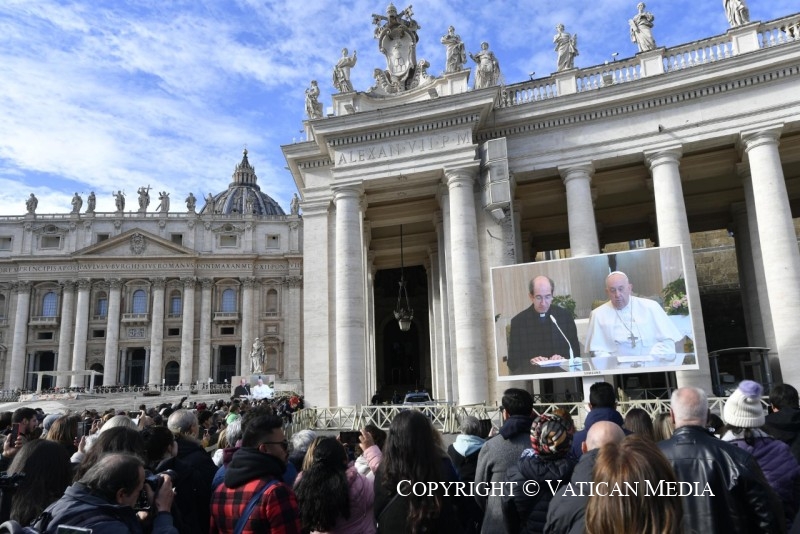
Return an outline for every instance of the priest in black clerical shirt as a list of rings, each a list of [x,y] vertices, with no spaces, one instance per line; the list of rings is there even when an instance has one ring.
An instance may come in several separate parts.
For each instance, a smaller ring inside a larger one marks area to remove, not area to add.
[[[551,306],[554,292],[554,283],[549,277],[539,276],[529,281],[529,295],[532,305],[515,316],[511,321],[508,349],[508,365],[511,374],[534,374],[542,371],[534,363],[534,359],[549,359],[554,356],[560,356],[566,359],[570,358],[570,346],[574,357],[580,357],[580,348],[575,324],[570,312],[557,306]]]
[[[234,399],[236,397],[250,396],[251,394],[250,386],[245,378],[242,378],[239,385],[235,388],[233,395]]]

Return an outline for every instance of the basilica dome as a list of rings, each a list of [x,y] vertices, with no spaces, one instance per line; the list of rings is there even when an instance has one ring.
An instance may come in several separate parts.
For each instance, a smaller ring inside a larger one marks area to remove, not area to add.
[[[206,199],[206,204],[199,213],[203,214],[220,214],[224,215],[251,214],[258,216],[286,215],[282,209],[275,200],[260,190],[254,168],[249,162],[247,157],[248,151],[244,148],[242,160],[236,167],[232,177],[232,181],[226,190],[213,196],[213,202],[210,201],[211,194]]]

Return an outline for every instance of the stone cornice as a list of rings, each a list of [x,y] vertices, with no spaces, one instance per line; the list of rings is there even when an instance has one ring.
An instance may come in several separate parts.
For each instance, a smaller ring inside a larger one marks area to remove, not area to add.
[[[584,103],[585,110],[580,112],[565,113],[557,99],[530,102],[498,110],[498,124],[503,122],[502,116],[508,111],[512,112],[514,123],[478,132],[476,137],[478,141],[507,137],[564,126],[603,120],[644,111],[652,112],[656,108],[712,97],[725,93],[742,90],[758,85],[800,75],[800,65],[795,64],[782,67],[771,71],[752,73],[748,75],[739,74],[734,80],[729,76],[719,82],[680,89],[680,86],[674,87],[675,91],[666,92],[662,89],[652,97],[633,100],[616,100],[610,103],[608,98],[604,98],[606,105],[596,106],[597,97],[606,96],[598,91],[588,91],[559,98],[569,100],[572,108],[577,107]],[[632,94],[641,94],[639,83],[665,82],[664,76],[653,78],[646,78],[620,85],[617,90],[629,89]],[[548,115],[538,120],[521,119],[526,106]],[[698,68],[686,70],[689,74],[699,72]],[[552,111],[541,109],[549,105],[554,106]]]
[[[442,119],[409,124],[402,124],[390,129],[371,130],[367,132],[338,137],[331,137],[328,141],[328,147],[337,147],[354,144],[381,142],[389,139],[421,134],[429,134],[438,131],[462,127],[466,125],[470,126],[480,121],[480,113],[475,112],[469,114]]]

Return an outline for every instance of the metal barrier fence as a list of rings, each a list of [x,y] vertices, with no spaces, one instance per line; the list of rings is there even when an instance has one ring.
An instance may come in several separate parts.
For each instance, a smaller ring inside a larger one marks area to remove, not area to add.
[[[471,415],[484,420],[491,420],[492,424],[499,428],[502,424],[502,416],[499,407],[482,405],[455,406],[443,404],[419,406],[393,405],[337,407],[303,409],[294,414],[290,429],[292,433],[305,429],[337,431],[359,430],[369,423],[387,431],[392,420],[400,411],[411,410],[421,411],[428,417],[436,429],[443,433],[459,433],[459,420],[464,416]],[[588,412],[583,402],[561,402],[552,404],[534,404],[534,411],[537,415],[552,412],[557,408],[565,409],[571,416],[577,429],[582,429]],[[623,416],[632,408],[643,408],[651,417],[669,411],[669,399],[659,398],[621,401],[616,407]],[[727,397],[710,397],[709,402],[709,410],[713,413],[720,415]],[[766,400],[762,398],[762,405],[766,408],[767,404]]]

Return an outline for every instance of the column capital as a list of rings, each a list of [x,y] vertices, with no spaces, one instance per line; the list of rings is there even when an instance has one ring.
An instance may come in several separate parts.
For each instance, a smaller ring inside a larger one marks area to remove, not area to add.
[[[209,278],[200,278],[199,281],[201,285],[203,290],[211,289],[213,286],[213,279]]]
[[[682,147],[677,147],[654,151],[649,151],[644,153],[645,160],[651,172],[656,167],[663,164],[679,164],[682,157]]]
[[[783,124],[758,130],[744,131],[740,133],[741,142],[744,146],[744,153],[749,153],[750,150],[757,147],[765,145],[773,145],[778,146],[783,128]]]
[[[111,290],[117,290],[121,289],[122,285],[122,281],[119,279],[113,278],[115,279],[108,279],[107,282]]]
[[[79,291],[87,291],[91,289],[92,285],[92,283],[90,279],[80,279],[78,280],[77,281],[77,286]]]
[[[468,186],[472,187],[477,179],[480,162],[476,161],[465,165],[449,167],[444,168],[444,175],[445,183],[449,189],[456,187]]]
[[[302,276],[289,276],[285,277],[284,281],[290,288],[294,288],[301,287],[302,285]]]
[[[257,279],[253,277],[247,277],[242,279],[242,282],[245,288],[251,289],[255,287],[257,283]]]
[[[59,282],[63,291],[67,292],[71,292],[75,290],[77,284],[76,281],[72,280],[64,280]]]
[[[339,186],[333,188],[333,200],[336,205],[340,199],[347,198],[352,198],[360,200],[360,198],[363,193],[363,186],[359,185],[355,185]]]
[[[18,294],[22,294],[29,293],[32,287],[32,282],[28,281],[19,281],[15,284],[14,289]]]
[[[157,278],[155,278],[151,279],[151,284],[154,290],[155,289],[159,289],[163,290],[165,288],[166,284],[166,279],[161,277]]]
[[[195,286],[197,279],[194,277],[185,277],[181,279],[181,281],[186,289],[193,289]]]
[[[590,162],[573,165],[565,166],[559,166],[558,171],[564,184],[571,180],[581,178],[588,179],[590,183],[595,170],[594,165]]]

